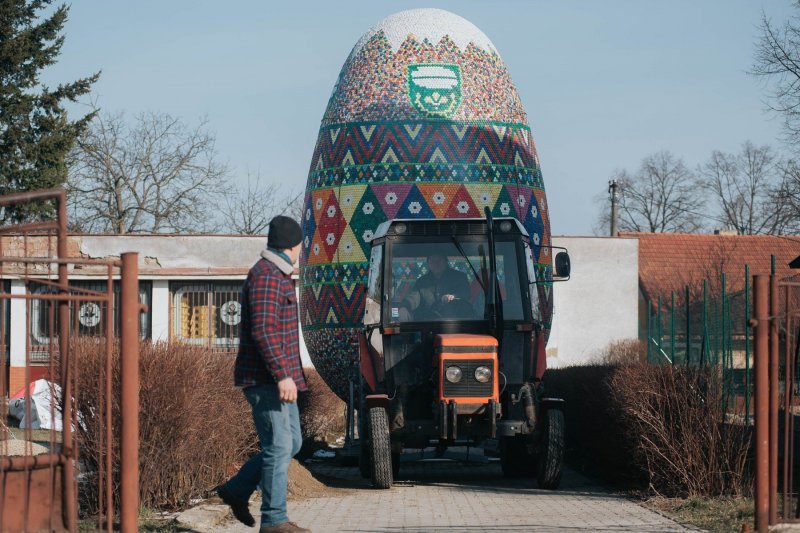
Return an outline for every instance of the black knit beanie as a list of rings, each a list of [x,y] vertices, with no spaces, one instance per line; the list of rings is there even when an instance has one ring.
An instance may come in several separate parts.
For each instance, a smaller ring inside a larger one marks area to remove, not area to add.
[[[281,250],[293,248],[302,241],[302,231],[300,225],[294,220],[288,217],[279,215],[274,217],[271,221],[269,226],[267,246],[274,249]]]

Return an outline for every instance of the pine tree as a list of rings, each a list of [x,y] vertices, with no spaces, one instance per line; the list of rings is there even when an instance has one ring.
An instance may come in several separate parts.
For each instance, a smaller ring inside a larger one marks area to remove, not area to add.
[[[52,89],[42,84],[39,79],[40,71],[56,62],[64,41],[61,31],[67,19],[68,7],[62,4],[48,17],[40,21],[41,12],[54,0],[0,0],[0,194],[35,190],[60,186],[67,179],[66,157],[78,136],[92,119],[92,114],[70,122],[63,104],[67,100],[73,102],[90,91],[91,85],[99,78],[99,73]],[[2,210],[0,219],[3,223],[24,221],[41,216],[48,216],[52,208],[44,205],[33,205]]]

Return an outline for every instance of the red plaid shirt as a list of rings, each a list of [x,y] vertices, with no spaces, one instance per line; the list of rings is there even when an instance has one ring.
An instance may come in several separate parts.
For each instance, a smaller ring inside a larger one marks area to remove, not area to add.
[[[299,390],[308,390],[302,368],[299,347],[298,315],[297,300],[294,285],[289,274],[285,274],[273,262],[262,258],[251,269],[242,289],[242,316],[239,349],[235,364],[235,385],[239,387],[274,383],[291,376]]]

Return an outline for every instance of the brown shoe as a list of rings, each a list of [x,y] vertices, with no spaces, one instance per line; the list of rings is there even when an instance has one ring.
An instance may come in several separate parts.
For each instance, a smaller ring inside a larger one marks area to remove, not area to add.
[[[283,523],[271,526],[262,526],[260,529],[260,533],[311,533],[311,529],[306,529],[299,526],[293,522],[288,521]]]

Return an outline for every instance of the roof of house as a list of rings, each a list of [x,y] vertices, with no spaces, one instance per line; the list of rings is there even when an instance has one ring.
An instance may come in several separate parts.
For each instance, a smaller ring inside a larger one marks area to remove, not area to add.
[[[139,253],[139,277],[190,277],[194,276],[243,277],[260,257],[260,252],[266,243],[264,236],[224,235],[186,235],[132,234],[128,235],[70,235],[67,240],[67,254],[69,258],[96,260],[117,260],[122,252],[134,251]],[[8,235],[0,237],[0,255],[3,259],[0,269],[0,276],[26,274],[34,277],[54,272],[56,266],[45,259],[56,256],[56,239],[41,235],[24,236]],[[70,276],[105,276],[106,266],[95,264],[69,265]],[[27,266],[12,260],[17,257],[29,257],[42,258],[41,262]]]
[[[639,270],[640,288],[646,298],[668,297],[672,290],[679,294],[688,286],[696,286],[707,278],[712,285],[721,286],[721,273],[725,274],[726,290],[731,292],[744,290],[745,266],[749,266],[750,275],[770,273],[771,255],[775,256],[776,274],[780,280],[798,273],[790,269],[789,264],[800,252],[800,236],[736,235],[623,232],[619,236],[639,239]]]

